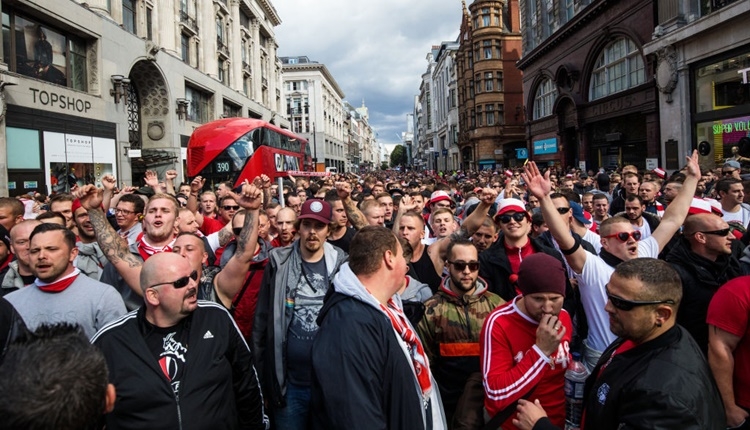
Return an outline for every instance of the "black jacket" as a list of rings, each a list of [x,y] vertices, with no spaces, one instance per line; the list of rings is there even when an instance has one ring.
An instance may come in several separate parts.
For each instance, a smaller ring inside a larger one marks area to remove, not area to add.
[[[390,323],[383,313],[353,297],[336,292],[328,297],[318,317],[319,331],[313,344],[313,377],[311,389],[311,408],[313,429],[320,430],[355,428],[359,430],[380,429],[424,429],[421,400],[415,391],[413,371],[403,355]],[[348,359],[352,357],[359,357],[360,361]],[[357,423],[357,427],[351,427],[351,423]]]
[[[605,350],[592,374],[587,381],[584,401],[585,409],[585,429],[592,429],[721,430],[726,429],[723,404],[712,374],[696,343],[683,327],[677,325],[658,337],[612,357],[613,352],[624,342],[621,337]],[[602,365],[609,362],[606,368],[600,373]]]
[[[14,307],[4,298],[0,297],[0,363],[1,363],[9,345],[23,335],[28,332],[23,320]]]
[[[670,252],[666,259],[678,273],[681,279],[683,288],[683,295],[677,315],[677,323],[683,326],[693,337],[705,356],[708,350],[708,327],[706,322],[707,310],[712,297],[719,287],[728,281],[742,274],[739,262],[733,255],[722,256],[713,262],[691,251],[689,242],[685,238],[680,238]]]
[[[174,394],[172,387],[149,348],[144,337],[148,329],[143,308],[129,313],[104,327],[92,338],[92,342],[102,350],[106,358],[110,382],[116,386],[116,401],[114,411],[105,416],[107,429],[267,429],[268,421],[263,410],[263,401],[250,350],[226,309],[215,303],[199,301],[198,308],[183,320],[188,334],[188,346],[178,399]]]

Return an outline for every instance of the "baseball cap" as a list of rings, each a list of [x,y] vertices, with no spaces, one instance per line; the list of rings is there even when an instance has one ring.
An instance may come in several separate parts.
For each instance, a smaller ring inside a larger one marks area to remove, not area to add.
[[[728,160],[723,164],[723,168],[741,169],[741,166],[739,162],[735,160]]]
[[[585,217],[583,209],[581,205],[573,201],[568,201],[574,218],[585,226],[590,225],[591,221]]]
[[[499,201],[497,212],[495,216],[498,216],[508,212],[526,212],[525,205],[521,200],[513,198],[507,198]]]
[[[326,201],[315,199],[307,199],[302,206],[300,214],[296,219],[312,219],[327,224],[331,223],[332,210],[330,204]]]
[[[431,205],[440,201],[448,201],[452,203],[454,203],[452,198],[450,196],[446,191],[439,190],[432,193],[430,199],[429,204]]]

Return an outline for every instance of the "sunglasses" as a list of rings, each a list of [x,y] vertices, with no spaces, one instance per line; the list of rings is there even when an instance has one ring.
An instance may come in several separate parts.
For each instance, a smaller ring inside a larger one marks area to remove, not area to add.
[[[479,267],[479,263],[477,262],[472,262],[450,261],[446,261],[450,264],[457,270],[461,272],[462,272],[466,269],[467,265],[469,269],[472,272],[478,271]]]
[[[190,280],[196,281],[198,277],[197,271],[193,270],[189,276],[182,277],[172,282],[163,282],[151,285],[147,288],[152,288],[160,285],[171,284],[176,289],[180,289],[185,287],[189,284]]]
[[[722,175],[731,175],[737,170],[735,169],[733,170],[722,171]]]
[[[641,238],[641,232],[637,230],[630,232],[621,232],[601,237],[606,238],[611,238],[615,237],[622,242],[627,242],[631,236],[635,241],[639,241]]]
[[[611,294],[608,289],[608,286],[605,286],[606,293],[609,300],[615,308],[624,311],[629,311],[636,307],[652,305],[667,304],[675,305],[674,300],[650,301],[634,301],[625,299]]]
[[[567,214],[570,210],[572,208],[568,207],[559,207],[561,208],[556,208],[557,212],[562,215]]]
[[[726,236],[731,232],[731,228],[725,228],[725,229],[710,231],[698,231],[694,233],[701,233],[709,235],[722,236]]]
[[[232,210],[236,211],[240,209],[240,206],[238,205],[226,205],[222,206],[222,208],[223,210],[228,211]]]
[[[524,219],[526,218],[526,214],[522,212],[517,212],[511,215],[502,215],[498,217],[501,223],[505,224],[510,223],[511,219],[518,223],[519,223]]]

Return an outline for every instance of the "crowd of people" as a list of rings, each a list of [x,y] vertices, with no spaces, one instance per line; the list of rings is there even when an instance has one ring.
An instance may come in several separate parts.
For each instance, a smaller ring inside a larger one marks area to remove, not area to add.
[[[539,167],[533,162],[509,170],[440,173],[381,171],[362,177],[350,174],[285,179],[277,184],[264,174],[235,188],[233,183],[208,184],[200,176],[178,185],[176,171],[146,172],[143,186],[118,188],[114,176],[50,197],[0,198],[0,398],[0,428],[113,429],[191,428],[264,429],[552,429],[566,426],[565,374],[577,352],[587,370],[582,429],[648,428],[695,429],[749,428],[750,402],[750,211],[738,161],[730,160],[718,170],[701,170],[695,153],[675,173],[625,166],[614,172]]]

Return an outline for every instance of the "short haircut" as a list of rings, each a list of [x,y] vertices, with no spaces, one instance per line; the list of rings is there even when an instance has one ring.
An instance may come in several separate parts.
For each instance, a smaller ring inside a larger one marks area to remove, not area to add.
[[[628,172],[623,175],[623,180],[626,180],[634,177],[637,179],[638,183],[641,183],[642,182],[642,178],[639,174],[630,172]]]
[[[9,207],[11,211],[13,219],[19,216],[23,216],[25,213],[25,208],[24,204],[15,198],[6,197],[2,197],[0,200],[0,207]]]
[[[52,223],[41,223],[34,228],[29,237],[30,243],[35,235],[55,231],[59,231],[63,234],[63,238],[65,242],[71,250],[76,247],[76,237],[74,233],[70,230],[64,226],[58,224]]]
[[[226,195],[219,199],[217,206],[220,208],[225,204],[225,201],[230,200],[235,201],[236,204],[237,202],[237,200],[231,195]]]
[[[451,219],[454,215],[453,211],[451,209],[447,208],[440,208],[432,212],[432,219],[434,219],[434,217],[445,213],[449,214],[451,217]]]
[[[491,228],[493,232],[497,233],[497,226],[489,216],[486,216],[482,222],[482,223],[479,228],[484,227]]]
[[[418,220],[422,227],[423,229],[425,223],[424,219],[421,215],[414,211],[408,211],[404,213],[403,213],[401,217],[401,219],[408,217],[410,217]]]
[[[137,195],[131,194],[124,194],[120,199],[118,203],[121,202],[128,203],[132,203],[134,207],[134,212],[137,214],[142,214],[145,208],[145,204],[142,198]]]
[[[626,203],[627,202],[632,202],[637,201],[642,207],[644,204],[644,203],[640,196],[636,195],[632,195],[634,196],[628,196],[624,199]]]
[[[156,193],[148,199],[148,203],[146,205],[144,210],[147,210],[150,205],[152,201],[159,199],[165,199],[170,201],[174,205],[174,209],[175,213],[179,210],[180,206],[176,198],[170,194],[162,193]]]
[[[376,200],[372,199],[374,200],[366,200],[361,203],[360,210],[365,214],[369,214],[369,211],[373,209],[377,209],[381,208],[381,203]]]
[[[601,200],[603,199],[609,201],[608,196],[602,193],[596,193],[598,194],[594,194],[592,201],[595,200]]]
[[[446,249],[446,260],[451,259],[452,261],[453,256],[452,251],[455,246],[466,246],[474,248],[477,252],[478,256],[478,251],[474,243],[467,239],[459,238],[460,239],[451,240]]]
[[[599,233],[601,237],[611,234],[612,225],[620,223],[630,224],[630,220],[622,216],[615,216],[607,219],[602,222],[599,227],[600,233]]]
[[[584,192],[586,193],[582,194],[582,199],[588,196],[591,196],[593,201],[593,196],[595,195],[591,192]]]
[[[730,189],[732,185],[737,184],[742,184],[742,180],[735,178],[723,178],[716,182],[715,187],[717,194],[722,192],[727,193]]]
[[[68,323],[54,325],[40,325],[35,332],[26,334],[9,346],[0,370],[0,412],[3,428],[16,429],[53,429],[62,430],[95,429],[105,411],[108,382],[108,373],[104,355],[96,346],[92,345],[79,326]]]
[[[272,201],[270,201],[266,206],[266,210],[275,209],[281,206],[279,203]]]
[[[62,224],[65,225],[66,221],[65,217],[62,213],[54,211],[48,211],[38,215],[35,219],[39,221],[42,221],[48,219],[56,219],[54,218],[60,219]]]
[[[50,199],[49,204],[51,207],[54,203],[59,202],[72,202],[76,199],[70,194],[66,193],[60,193],[55,195],[53,195]]]
[[[554,192],[550,194],[550,199],[554,200],[555,199],[563,199],[567,202],[569,201],[568,197],[566,194],[559,192]]]
[[[325,196],[324,199],[325,201],[332,205],[336,202],[341,200],[340,195],[339,197],[338,192],[336,189],[332,189],[328,191],[327,191]]]
[[[635,300],[652,301],[657,301],[672,300],[676,303],[669,305],[676,312],[682,298],[682,285],[681,280],[678,274],[669,263],[661,260],[650,258],[636,258],[619,264],[615,269],[613,276],[616,275],[621,278],[631,280],[638,280],[642,282],[645,287]]]
[[[378,226],[365,226],[357,232],[351,241],[349,248],[349,264],[350,268],[355,275],[369,275],[373,274],[379,270],[382,263],[383,255],[386,251],[390,251],[396,255],[398,248],[398,240],[395,234],[390,230],[384,227]]]
[[[536,226],[538,227],[544,224],[545,223],[542,212],[540,211],[533,213],[531,216],[531,222],[532,226]]]
[[[200,194],[201,199],[202,201],[202,197],[206,195],[210,195],[214,197],[214,201],[216,199],[216,195],[214,191],[208,190],[206,191],[205,191]]]
[[[190,232],[181,232],[177,234],[176,238],[178,238],[182,236],[190,236],[196,238],[201,244],[201,246],[203,250],[203,252],[206,252],[205,242],[204,242],[203,238],[194,233]]]

